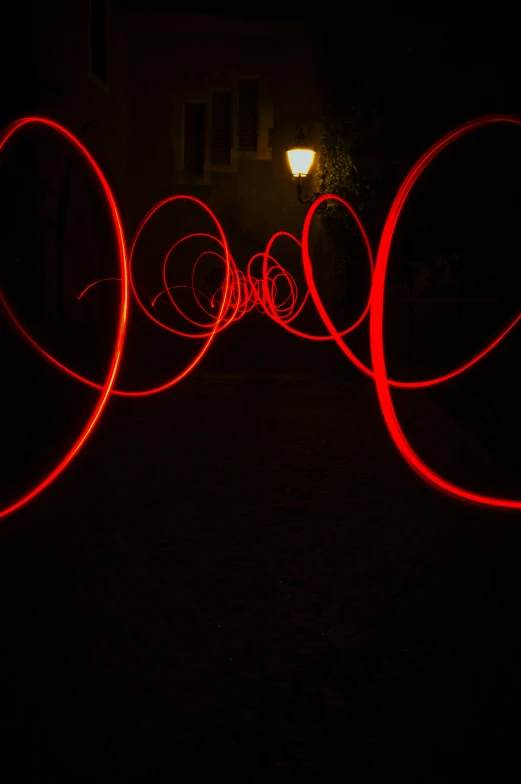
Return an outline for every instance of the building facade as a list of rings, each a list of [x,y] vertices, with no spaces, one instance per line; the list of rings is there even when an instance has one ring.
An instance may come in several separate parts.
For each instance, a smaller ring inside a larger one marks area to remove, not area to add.
[[[80,0],[74,3],[53,1],[32,7],[31,72],[15,108],[20,113],[51,117],[74,132],[98,160],[114,190],[129,240],[147,209],[167,195],[186,193],[203,199],[216,213],[226,233],[235,262],[244,269],[250,256],[261,251],[274,231],[284,230],[300,236],[306,208],[298,202],[285,154],[300,129],[313,147],[320,137],[323,107],[315,60],[312,25],[302,22],[128,10],[107,0]],[[34,207],[35,265],[46,274],[34,273],[44,294],[34,313],[48,325],[74,323],[81,331],[85,316],[73,294],[96,278],[113,274],[113,239],[92,175],[62,140],[49,138],[53,134],[31,130],[32,177],[41,184],[45,196]],[[179,231],[205,231],[204,216],[185,205],[160,222],[144,240],[145,261],[137,259],[136,274],[150,291],[160,290],[160,262]],[[303,282],[299,250],[288,241],[277,247],[277,257]],[[317,219],[313,232],[313,252],[321,253],[328,242]],[[220,261],[209,255],[200,265],[202,279],[213,274]],[[329,294],[327,264],[316,264],[326,300]],[[175,272],[181,280],[193,260],[188,257]],[[14,151],[11,166],[14,180],[17,159]],[[316,189],[309,177],[309,191]]]

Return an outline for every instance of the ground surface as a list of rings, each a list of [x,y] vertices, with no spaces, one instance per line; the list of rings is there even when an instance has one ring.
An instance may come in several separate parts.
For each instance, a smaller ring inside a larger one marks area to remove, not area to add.
[[[203,777],[256,782],[280,780],[366,780],[369,774],[417,781],[466,782],[478,772],[496,775],[516,760],[520,687],[518,612],[521,546],[520,517],[458,504],[423,485],[402,462],[386,433],[371,384],[324,380],[219,376],[200,373],[168,394],[144,401],[112,401],[99,429],[81,455],[43,497],[3,523],[0,542],[3,744],[20,769],[13,781],[197,781]],[[400,404],[407,430],[437,467],[470,484],[498,469],[494,456],[425,397]],[[516,495],[515,477],[496,480]]]

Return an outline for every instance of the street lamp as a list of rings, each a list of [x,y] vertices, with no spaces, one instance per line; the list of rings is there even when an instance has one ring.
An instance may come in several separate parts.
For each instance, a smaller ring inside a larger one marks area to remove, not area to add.
[[[288,160],[292,175],[296,182],[297,188],[297,197],[299,202],[304,203],[312,203],[320,194],[316,193],[311,197],[306,200],[302,199],[302,178],[307,176],[314,160],[315,151],[306,146],[305,142],[306,137],[300,128],[296,137],[297,143],[287,151]]]

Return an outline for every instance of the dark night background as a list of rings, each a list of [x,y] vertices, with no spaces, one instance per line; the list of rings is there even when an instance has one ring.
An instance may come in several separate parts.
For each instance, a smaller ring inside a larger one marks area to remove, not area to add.
[[[214,777],[244,782],[368,780],[370,776],[425,782],[464,782],[519,772],[519,624],[521,515],[465,505],[437,493],[412,474],[390,441],[371,382],[350,367],[338,348],[289,336],[264,316],[253,314],[221,335],[191,376],[164,394],[138,399],[112,398],[95,433],[73,463],[44,493],[0,524],[0,772],[5,782],[190,782]],[[345,129],[362,190],[353,197],[375,250],[391,200],[415,160],[438,138],[466,120],[496,112],[521,116],[519,32],[513,17],[500,13],[405,15],[342,8],[343,23],[331,3],[225,7],[193,3],[53,2],[12,6],[0,29],[0,127],[31,112],[54,118],[78,135],[108,173],[129,239],[145,211],[164,195],[187,192],[206,200],[220,217],[240,267],[280,228],[299,234],[305,213],[286,169],[285,150],[301,126],[316,145],[325,127]],[[386,308],[386,346],[390,376],[415,379],[450,369],[474,354],[519,312],[520,296],[521,137],[518,127],[484,127],[454,144],[424,172],[403,212],[391,253]],[[23,132],[0,156],[0,287],[38,339],[83,374],[102,379],[115,326],[116,289],[79,304],[72,291],[115,271],[113,237],[98,186],[80,159],[46,128]],[[518,329],[465,376],[428,390],[392,394],[405,432],[428,465],[464,487],[508,498],[521,498],[517,370],[521,337]],[[94,395],[41,361],[22,341],[1,311],[2,397],[0,509],[19,496],[62,456],[92,408]],[[230,142],[230,159],[206,159],[203,172],[190,171],[179,111],[224,86],[232,94],[240,74],[259,77],[257,142]],[[364,301],[368,283],[359,239],[348,224],[335,231],[318,217],[312,246],[321,292],[339,325]],[[127,349],[118,385],[133,388],[167,380],[194,355],[194,342],[160,334],[132,307]],[[158,217],[136,257],[137,276],[156,291],[160,253],[184,233],[212,228],[201,215],[188,211]],[[92,45],[92,9],[108,13],[108,58]],[[298,255],[282,244],[275,255],[299,278]],[[349,342],[369,362],[367,328]],[[302,318],[304,327],[321,330],[312,310]]]

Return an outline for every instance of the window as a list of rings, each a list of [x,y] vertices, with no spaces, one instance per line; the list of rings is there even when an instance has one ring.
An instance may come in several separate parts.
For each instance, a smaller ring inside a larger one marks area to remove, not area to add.
[[[223,165],[230,164],[231,160],[232,134],[232,95],[231,91],[214,91],[212,94],[212,128],[211,151],[211,163],[215,165]]]
[[[186,103],[184,115],[184,169],[185,173],[198,176],[203,176],[204,172],[206,137],[206,103]]]
[[[107,82],[107,15],[106,0],[91,0],[90,7],[90,57],[91,71],[104,82]]]
[[[259,93],[258,84],[258,79],[239,79],[239,92],[238,147],[239,151],[244,151],[257,152],[258,125],[258,97]]]

